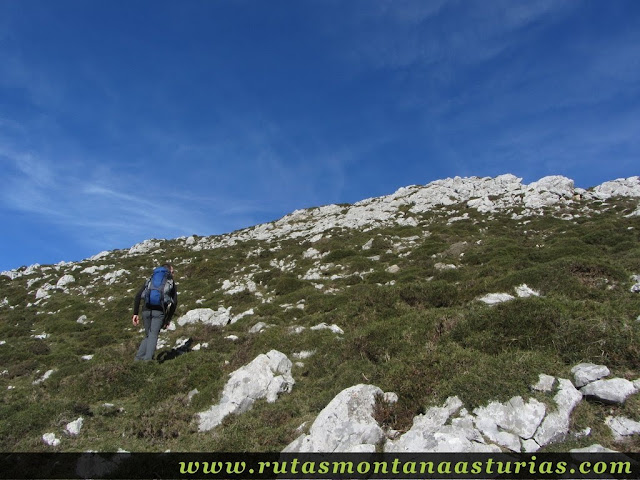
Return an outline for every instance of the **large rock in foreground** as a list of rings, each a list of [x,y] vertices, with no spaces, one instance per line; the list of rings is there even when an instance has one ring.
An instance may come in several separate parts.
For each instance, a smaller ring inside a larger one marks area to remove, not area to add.
[[[312,425],[308,434],[303,434],[285,448],[283,452],[374,452],[377,444],[385,438],[385,434],[373,416],[376,397],[384,394],[378,386],[360,384],[346,389],[339,393],[320,413]]]
[[[276,350],[272,350],[266,354],[261,354],[248,364],[232,373],[222,392],[222,397],[219,404],[213,406],[208,410],[197,414],[199,427],[199,431],[208,431],[219,425],[225,417],[231,414],[240,414],[250,409],[256,400],[265,398],[269,403],[275,402],[280,394],[290,392],[295,382],[291,374],[292,362],[282,353]]]

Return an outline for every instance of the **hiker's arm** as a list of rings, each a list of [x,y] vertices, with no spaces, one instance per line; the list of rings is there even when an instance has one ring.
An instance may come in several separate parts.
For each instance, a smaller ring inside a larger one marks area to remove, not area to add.
[[[143,285],[143,286],[136,295],[134,299],[134,305],[132,321],[135,326],[137,326],[139,322],[139,318],[138,316],[140,303],[141,301],[141,297],[146,285]]]

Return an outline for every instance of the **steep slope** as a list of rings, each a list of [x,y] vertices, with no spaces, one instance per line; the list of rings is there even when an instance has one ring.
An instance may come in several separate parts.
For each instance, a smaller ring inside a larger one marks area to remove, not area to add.
[[[374,401],[372,415],[383,431],[410,432],[415,419],[429,409],[451,404],[455,395],[466,409],[483,412],[491,402],[506,402],[517,396],[533,398],[553,410],[553,399],[530,388],[542,374],[574,379],[571,369],[584,362],[607,366],[614,377],[633,381],[640,377],[640,296],[633,291],[640,271],[640,178],[619,179],[585,191],[563,177],[548,177],[528,185],[510,174],[492,178],[456,178],[403,188],[389,196],[364,200],[353,205],[333,205],[296,211],[278,221],[215,237],[186,237],[173,240],[149,240],[126,250],[103,252],[82,262],[22,268],[0,274],[0,389],[6,393],[0,406],[2,450],[127,450],[131,451],[192,450],[282,450],[301,436],[340,392],[362,383],[397,395],[397,402]],[[169,260],[176,266],[180,305],[171,329],[162,333],[158,357],[172,360],[143,366],[132,362],[141,331],[130,324],[132,297],[155,264]],[[608,416],[640,421],[640,399],[634,394],[613,406],[583,401],[572,411],[570,433],[547,447],[560,449],[597,443],[619,449],[621,441],[606,424]],[[250,404],[218,419],[213,429],[202,429],[202,415],[220,402],[222,392],[235,392],[227,383],[264,354],[279,359],[271,374],[288,379],[274,388],[266,361],[259,362],[268,379],[264,398],[253,391]]]

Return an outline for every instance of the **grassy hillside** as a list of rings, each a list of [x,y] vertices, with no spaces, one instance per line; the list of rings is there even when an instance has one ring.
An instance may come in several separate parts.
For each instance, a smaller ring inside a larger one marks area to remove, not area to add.
[[[540,215],[517,218],[512,213],[481,214],[460,204],[413,215],[414,225],[378,227],[367,231],[343,228],[326,231],[321,238],[289,238],[227,242],[217,248],[194,249],[199,239],[158,240],[148,252],[137,254],[123,250],[79,263],[40,267],[13,279],[0,275],[0,445],[2,451],[165,451],[279,451],[298,436],[297,428],[314,417],[341,389],[367,382],[398,394],[398,405],[378,411],[381,423],[401,431],[408,429],[415,415],[455,394],[470,408],[517,395],[532,396],[529,386],[543,373],[570,379],[570,369],[580,361],[607,365],[615,376],[640,379],[640,294],[630,293],[631,275],[640,274],[640,216],[626,216],[638,207],[637,199],[617,198],[602,204],[580,202]],[[133,363],[133,358],[142,335],[131,325],[132,297],[156,264],[166,261],[175,263],[180,305],[174,319],[197,307],[231,308],[231,315],[254,311],[227,327],[188,325],[161,333],[165,352],[185,337],[204,347],[163,363]],[[218,401],[228,374],[271,349],[278,349],[295,362],[295,352],[316,352],[293,369],[294,390],[271,405],[262,400],[244,415],[230,417],[213,432],[198,433],[194,416]],[[618,407],[582,402],[573,416],[572,430],[593,429],[590,439],[571,439],[552,448],[563,449],[595,443],[617,448],[603,421],[612,411],[640,421],[640,394]],[[519,298],[492,307],[476,300],[487,293],[513,293],[522,283],[539,292],[539,297]],[[85,420],[80,436],[60,434],[66,424],[81,416]],[[55,431],[62,441],[58,447],[46,446],[41,436]],[[308,328],[323,323],[340,326],[344,334]],[[260,333],[248,333],[258,321],[270,326]],[[63,275],[73,275],[74,282],[55,287]],[[113,283],[104,275],[123,270]],[[36,300],[38,289],[50,297]],[[291,331],[294,326],[308,327],[297,334]],[[231,295],[228,281],[239,290]],[[49,369],[53,374],[36,384]]]

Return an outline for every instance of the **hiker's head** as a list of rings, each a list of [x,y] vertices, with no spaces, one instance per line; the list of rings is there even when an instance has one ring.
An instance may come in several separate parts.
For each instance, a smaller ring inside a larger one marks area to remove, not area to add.
[[[174,270],[173,266],[169,263],[166,263],[162,265],[162,266],[168,269],[173,276]]]

